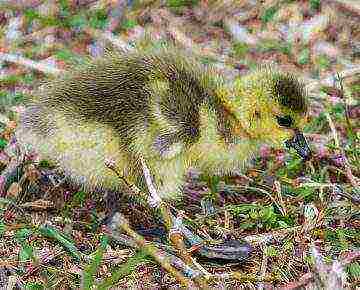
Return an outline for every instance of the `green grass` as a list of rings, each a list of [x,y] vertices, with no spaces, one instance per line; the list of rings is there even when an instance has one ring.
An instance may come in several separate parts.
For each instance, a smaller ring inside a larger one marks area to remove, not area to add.
[[[262,14],[260,18],[262,22],[266,24],[267,23],[273,20],[274,17],[279,8],[277,7],[279,6],[273,6],[265,10],[263,14]]]
[[[0,91],[0,112],[5,114],[9,116],[8,117],[12,119],[13,117],[13,112],[10,111],[10,108],[14,106],[18,105],[22,103],[30,97],[28,96],[27,96],[20,92],[4,91]],[[19,83],[21,78],[17,77],[12,80],[17,83]]]
[[[199,0],[166,0],[166,5],[171,8],[178,8],[186,6],[194,6],[198,4]]]
[[[133,28],[138,25],[137,20],[135,19],[124,19],[121,25],[121,28],[125,30],[128,30]]]
[[[318,69],[325,70],[326,70],[330,68],[331,63],[329,59],[326,55],[321,55],[315,58],[315,64],[320,68]]]
[[[298,55],[297,61],[300,65],[304,65],[309,63],[310,59],[310,50],[307,48],[306,48],[301,51],[299,57]]]
[[[278,51],[287,55],[291,55],[291,43],[279,41],[280,40],[268,39],[260,42],[259,43],[257,47],[257,49],[259,52],[264,53],[274,51]]]
[[[232,49],[233,53],[236,58],[242,58],[246,56],[249,50],[249,46],[245,43],[242,43],[238,42],[233,44]]]
[[[321,6],[321,0],[309,0],[310,6],[310,8],[315,10],[319,10]]]
[[[286,228],[290,226],[294,225],[294,221],[293,217],[289,216],[285,216],[281,215],[277,209],[272,205],[246,204],[242,204],[238,205],[232,205],[226,206],[234,216],[236,218],[241,218],[240,228],[249,230],[258,228],[259,229],[267,229],[265,230],[280,228]]]

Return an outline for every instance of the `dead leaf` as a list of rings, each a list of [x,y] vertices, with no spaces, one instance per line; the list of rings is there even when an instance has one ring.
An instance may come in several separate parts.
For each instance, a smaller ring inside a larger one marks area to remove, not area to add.
[[[12,183],[7,191],[7,196],[16,198],[22,190],[21,185],[20,187],[19,183],[15,182],[13,183]]]

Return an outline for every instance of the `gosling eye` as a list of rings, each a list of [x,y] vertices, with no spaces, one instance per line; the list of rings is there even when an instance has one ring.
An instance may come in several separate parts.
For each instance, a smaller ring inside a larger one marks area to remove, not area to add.
[[[285,127],[291,127],[293,125],[294,121],[291,116],[287,115],[285,116],[276,116],[277,122],[280,126]]]

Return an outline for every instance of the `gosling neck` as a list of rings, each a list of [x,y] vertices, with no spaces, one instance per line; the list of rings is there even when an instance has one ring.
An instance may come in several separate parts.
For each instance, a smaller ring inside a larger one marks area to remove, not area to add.
[[[258,148],[258,144],[244,132],[244,135],[239,135],[235,136],[232,122],[223,113],[212,106],[204,105],[200,111],[200,117],[201,135],[196,145],[191,148],[192,156],[195,156],[196,167],[203,171],[213,174],[224,175],[234,173],[244,168],[254,151]]]

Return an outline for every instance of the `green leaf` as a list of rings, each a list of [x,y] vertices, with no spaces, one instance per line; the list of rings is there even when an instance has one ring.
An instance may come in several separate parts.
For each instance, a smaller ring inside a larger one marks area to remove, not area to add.
[[[344,104],[340,103],[338,103],[331,107],[331,115],[336,117],[334,118],[339,121],[344,120],[345,114],[345,108]]]
[[[4,222],[2,221],[4,220],[0,220],[0,239],[2,237],[6,230],[6,226]]]
[[[171,8],[179,8],[185,6],[192,6],[197,5],[199,1],[197,0],[166,0],[166,5]]]
[[[352,93],[352,94],[356,94],[360,93],[360,84],[355,84],[351,85],[350,89]]]
[[[277,249],[273,246],[268,246],[265,248],[265,252],[266,256],[270,257],[274,257],[278,255],[278,253]]]
[[[256,225],[255,223],[248,222],[244,222],[240,224],[240,229],[249,230],[253,229],[257,226]]]
[[[325,232],[325,241],[330,244],[333,249],[337,251],[348,251],[351,245],[356,245],[356,244],[359,239],[359,234],[353,229],[337,228],[339,229],[326,229]]]
[[[67,49],[61,49],[63,50],[58,50],[55,54],[56,57],[60,60],[67,61],[71,60],[71,61],[78,56],[69,50]]]
[[[86,15],[82,14],[78,14],[71,16],[68,21],[70,27],[74,28],[78,28],[82,29],[86,26],[88,21],[86,17]]]
[[[101,247],[105,250],[109,242],[109,237],[105,235],[101,235],[100,238],[100,243]]]
[[[19,82],[20,78],[19,76],[15,75],[8,75],[4,77],[1,80],[1,86],[13,86],[17,84]]]
[[[100,9],[93,11],[90,16],[89,23],[90,27],[97,29],[103,29],[107,26],[108,22],[107,14],[105,10],[103,9]]]
[[[39,19],[42,26],[46,27],[51,26],[59,26],[64,25],[68,22],[66,20],[64,21],[60,21],[58,18],[54,17],[50,16],[52,17],[40,17],[40,19]]]
[[[285,222],[280,220],[279,222],[278,220],[278,224],[280,228],[287,228],[290,226]]]
[[[250,212],[251,211],[257,210],[259,207],[258,205],[252,204],[242,204],[238,205],[232,205],[227,208],[236,216],[241,214],[245,214]]]
[[[312,267],[314,264],[315,266],[315,258],[314,256],[310,254],[311,255],[308,255],[303,258],[304,262],[308,264],[308,265]]]
[[[316,10],[320,9],[321,1],[322,0],[311,0],[309,1],[310,3],[310,8]]]
[[[252,209],[249,213],[250,218],[256,220],[258,219],[259,215],[257,211],[253,210]]]
[[[44,287],[41,283],[37,282],[27,282],[25,286],[25,290],[41,290],[45,289]]]
[[[15,104],[17,104],[21,102],[25,99],[26,99],[26,97],[23,93],[19,92],[15,92],[13,96],[14,105]]]
[[[208,65],[217,63],[217,61],[214,57],[210,56],[202,56],[200,60],[200,62],[204,65]]]
[[[122,22],[121,26],[123,29],[128,30],[133,28],[139,24],[137,23],[136,19],[126,19]]]
[[[310,50],[307,48],[306,48],[302,50],[299,56],[297,61],[300,65],[304,65],[308,63],[309,63],[310,57]]]
[[[287,228],[295,225],[295,217],[294,217],[290,215],[286,215],[284,216],[277,214],[276,219],[277,217],[277,226],[281,228]]]
[[[64,17],[71,15],[70,14],[70,10],[69,12],[70,8],[69,1],[67,0],[60,0],[58,1],[60,8],[60,15]]]
[[[19,230],[18,230],[15,235],[16,239],[19,241],[23,241],[27,239],[32,235],[32,231],[28,229],[24,228]]]
[[[313,199],[314,198],[314,194],[316,190],[316,188],[312,187],[307,187],[303,186],[305,187],[300,187],[293,190],[298,194],[296,195],[303,198],[307,201],[309,201]]]
[[[259,212],[259,214],[262,220],[267,221],[271,220],[277,215],[274,212],[274,210],[272,206],[268,207],[263,207]]]
[[[240,58],[244,57],[248,52],[249,50],[249,46],[245,43],[238,42],[233,45],[234,56]]]
[[[29,9],[25,9],[24,13],[25,21],[29,24],[36,19],[39,19],[40,17],[39,12],[32,8],[27,8]]]
[[[219,176],[212,176],[209,181],[209,186],[212,193],[217,193],[218,191],[218,186],[221,180]]]
[[[274,16],[278,10],[278,7],[277,6],[273,6],[265,10],[264,14],[261,16],[261,20],[263,23],[267,23],[271,21],[274,17]]]
[[[111,271],[112,272],[111,276],[105,279],[98,284],[96,289],[101,290],[106,290],[113,286],[117,284],[119,280],[135,271],[136,267],[141,264],[150,261],[151,258],[146,254],[142,251],[140,249],[135,255],[128,259],[128,261],[123,265],[119,268],[116,268]]]
[[[32,231],[28,229],[24,228],[25,229],[21,229],[16,232],[15,237],[17,241],[21,246],[21,248],[19,254],[19,260],[22,261],[26,261],[30,259],[35,262],[36,261],[36,257],[34,255],[33,247],[29,244],[28,239],[32,234]]]
[[[291,53],[291,44],[287,42],[281,42],[277,40],[271,39],[266,39],[258,43],[257,49],[264,54],[265,52],[278,51],[287,55],[290,55]]]
[[[29,85],[33,84],[33,83],[36,78],[35,74],[33,72],[29,72],[27,73],[23,76],[22,77],[22,82],[27,85]]]
[[[354,262],[350,264],[347,267],[347,271],[350,276],[355,280],[359,280],[360,278],[360,264],[358,262]]]
[[[74,242],[56,229],[47,225],[42,225],[39,229],[40,234],[48,238],[53,239],[60,243],[64,248],[68,250],[71,255],[77,260],[80,261],[82,256],[82,254],[76,247]]]
[[[315,60],[316,65],[317,64],[320,69],[325,70],[329,68],[331,64],[331,63],[329,59],[326,55],[322,55],[318,56]]]
[[[293,158],[291,159],[287,162],[286,163],[286,170],[289,172],[287,173],[297,172],[302,169],[303,164],[303,160],[302,162],[301,158],[296,155],[291,157]]]
[[[0,150],[2,150],[7,146],[8,142],[6,139],[0,138]]]
[[[79,191],[74,194],[72,198],[72,202],[71,202],[73,206],[84,206],[85,201],[87,196],[87,193],[83,191]]]
[[[327,125],[327,121],[326,116],[324,112],[321,112],[317,117],[312,119],[305,127],[303,131],[306,133],[313,132],[317,132],[321,131],[324,126]]]
[[[23,262],[30,260],[34,260],[34,254],[33,249],[30,245],[23,243],[19,252],[19,259],[22,263]]]
[[[99,246],[94,255],[89,265],[84,269],[83,276],[83,285],[82,289],[91,289],[94,284],[95,277],[99,267],[108,243],[108,238],[105,236],[101,236],[100,246]]]

